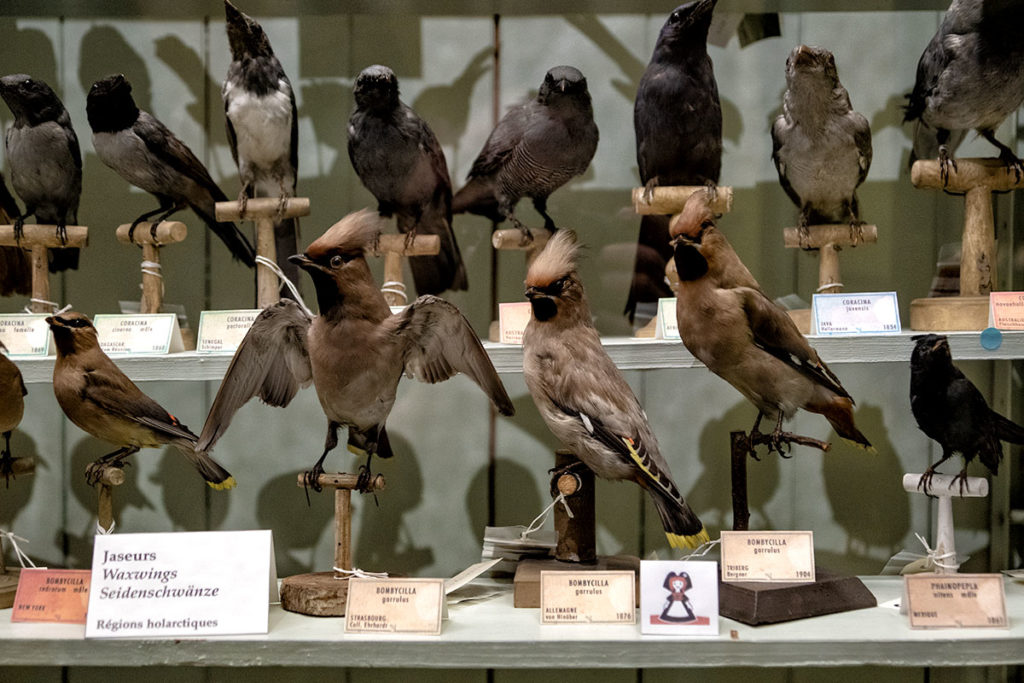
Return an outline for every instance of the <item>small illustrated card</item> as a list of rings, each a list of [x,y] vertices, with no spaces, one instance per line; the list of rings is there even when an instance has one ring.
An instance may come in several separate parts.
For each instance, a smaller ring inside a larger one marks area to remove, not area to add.
[[[276,572],[274,568],[272,534],[269,530],[189,532],[100,535],[95,536],[86,638],[201,636],[236,634],[267,634],[269,602],[277,600]]]
[[[719,635],[718,566],[714,561],[646,561],[641,561],[640,578],[640,614],[642,634],[675,635]]]
[[[989,326],[1002,330],[1024,330],[1024,292],[990,292],[990,311]],[[2,330],[0,330],[0,339],[2,339]]]
[[[93,323],[97,331],[100,346],[107,355],[157,355],[180,352],[184,350],[177,314],[172,313],[160,313],[156,314],[97,314],[94,318]]]
[[[812,304],[812,331],[818,335],[829,336],[898,333],[901,329],[897,296],[896,292],[814,294]]]
[[[934,628],[1008,628],[1003,579],[1002,574],[943,574],[921,573],[904,576],[905,596],[911,628],[921,629]]]
[[[635,624],[635,573],[630,570],[617,571],[541,571],[540,600],[541,624],[610,623]]]
[[[45,320],[46,314],[1,314],[0,319],[0,341],[6,346],[8,353],[11,357],[28,357],[45,356],[49,354],[51,336],[49,327]]]
[[[50,569],[40,568],[24,568],[20,572],[18,586],[11,616],[11,622],[40,622],[85,624],[90,590],[91,574],[89,570]]]
[[[345,633],[408,634],[440,635],[445,592],[445,580],[438,578],[407,578],[403,579],[383,578],[351,578],[349,582],[345,619]]]
[[[681,338],[678,327],[676,309],[676,298],[659,298],[658,303],[656,338],[663,339],[679,340]]]
[[[531,317],[531,302],[514,302],[512,303],[499,303],[499,342],[510,344],[522,344],[524,332]]]
[[[214,354],[233,354],[236,350],[256,318],[263,310],[256,309],[201,311],[196,352]]]
[[[815,573],[813,531],[730,531],[722,530],[721,535],[721,576],[723,582],[814,582]]]

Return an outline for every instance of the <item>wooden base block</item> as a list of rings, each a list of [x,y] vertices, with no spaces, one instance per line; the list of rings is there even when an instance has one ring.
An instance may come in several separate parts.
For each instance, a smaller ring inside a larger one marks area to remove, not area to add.
[[[20,576],[20,569],[16,568],[8,568],[6,573],[0,575],[0,609],[5,609],[13,606]]]
[[[347,600],[348,580],[337,579],[335,571],[328,571],[290,576],[282,580],[280,594],[282,608],[289,611],[312,616],[344,616]]]
[[[814,583],[792,584],[744,582],[719,584],[720,615],[753,626],[783,622],[877,606],[877,600],[858,578],[850,576],[840,576],[818,568]]]
[[[958,297],[921,298],[911,301],[910,318],[910,326],[912,330],[929,331],[979,331],[988,328],[989,308],[989,296],[966,296]]]
[[[540,608],[540,571],[570,571],[575,572],[621,570],[633,570],[636,575],[636,596],[639,606],[639,575],[640,561],[636,556],[621,555],[598,557],[597,562],[588,564],[565,562],[554,559],[528,559],[519,561],[514,580],[514,608]]]
[[[811,333],[811,309],[794,309],[786,311],[797,327],[801,334],[808,335]]]

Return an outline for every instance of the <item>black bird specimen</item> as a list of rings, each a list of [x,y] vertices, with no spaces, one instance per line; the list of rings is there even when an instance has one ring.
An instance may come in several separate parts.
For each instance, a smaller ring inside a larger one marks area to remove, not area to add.
[[[514,414],[513,406],[487,354],[466,319],[452,304],[432,295],[422,295],[400,313],[393,315],[370,273],[364,254],[378,239],[385,222],[376,212],[365,210],[345,217],[309,246],[304,254],[291,257],[313,278],[321,314],[313,318],[288,298],[260,313],[236,351],[199,437],[198,451],[210,451],[239,408],[256,395],[269,405],[286,406],[300,387],[312,381],[329,424],[324,451],[308,475],[309,486],[319,491],[317,480],[327,454],[338,445],[338,428],[348,426],[348,450],[368,457],[362,470],[361,490],[368,484],[371,456],[392,457],[392,451],[384,424],[395,401],[398,382],[404,374],[429,383],[441,382],[461,372],[477,383],[503,415]]]
[[[295,97],[291,84],[259,23],[237,9],[229,0],[225,0],[226,29],[232,55],[232,59],[222,90],[226,119],[226,130],[233,157],[238,167],[241,186],[238,201],[243,211],[248,197],[279,197],[282,209],[287,198],[294,197],[296,192],[298,157],[298,121]],[[274,223],[275,244],[278,264],[292,282],[297,280],[298,268],[286,259],[298,251],[298,218],[281,218]]]
[[[975,129],[999,150],[999,157],[1020,179],[1024,165],[1012,150],[993,136],[997,127],[1024,102],[1024,44],[1020,39],[1020,30],[1024,23],[1024,4],[1018,0],[952,0],[937,32],[926,47],[918,63],[916,81],[905,110],[904,122],[915,121],[914,149],[910,159],[938,158],[943,179],[948,179],[949,167],[957,168],[953,154],[970,129]]]
[[[1024,445],[1024,428],[991,410],[980,391],[953,363],[947,338],[941,334],[914,335],[915,347],[912,353],[910,399],[912,412],[920,429],[942,447],[942,458],[923,473],[918,487],[927,490],[938,466],[958,453],[963,457],[963,467],[951,484],[959,480],[961,493],[965,490],[968,464],[976,457],[995,475],[1002,455],[1001,441]]]
[[[159,203],[159,207],[138,217],[132,224],[132,231],[141,222],[156,216],[153,227],[184,207],[189,206],[227,246],[235,257],[250,267],[255,265],[255,250],[243,233],[231,222],[218,222],[215,217],[215,203],[228,199],[212,179],[207,170],[186,145],[158,120],[147,112],[139,110],[132,97],[130,83],[119,73],[94,82],[87,97],[87,116],[93,132],[93,145],[101,161],[130,183],[154,195]]]
[[[354,87],[355,106],[348,123],[348,152],[353,167],[362,182],[378,201],[378,212],[385,217],[396,215],[398,230],[410,237],[416,234],[437,234],[442,242],[438,255],[410,257],[409,261],[418,294],[438,294],[448,289],[467,290],[466,270],[451,226],[452,189],[444,153],[433,131],[413,110],[400,100],[398,82],[392,70],[386,66],[374,65],[363,70],[357,78]]]
[[[852,109],[848,93],[840,83],[833,55],[826,49],[801,45],[793,49],[786,63],[787,89],[784,96],[783,111],[772,125],[773,158],[782,187],[800,210],[799,226],[804,235],[808,225],[848,221],[854,231],[860,224],[856,188],[865,180],[872,158],[870,126],[866,118]]]
[[[12,431],[17,427],[23,417],[24,407],[24,397],[27,392],[21,373],[17,366],[2,353],[7,348],[0,341],[0,435],[4,440],[4,445],[0,452],[0,477],[4,478],[6,484],[12,474],[13,458],[10,447],[10,439]]]
[[[722,151],[722,111],[712,63],[707,51],[707,35],[717,0],[696,0],[676,7],[661,29],[650,61],[640,81],[635,99],[634,118],[639,175],[648,196],[655,186],[717,185],[720,175]],[[664,216],[643,216],[641,222],[633,280],[625,311],[632,321],[637,303],[654,301],[673,295],[665,282],[665,267],[673,253],[669,236],[669,218]]]
[[[24,214],[15,214],[15,236],[20,239],[25,218],[34,214],[38,223],[57,226],[57,236],[66,243],[66,224],[76,224],[82,181],[82,164],[79,144],[68,113],[61,101],[47,84],[24,74],[14,74],[0,78],[0,94],[14,116],[14,123],[7,132],[5,140],[12,187],[25,205]],[[78,267],[79,249],[51,249],[49,267],[51,273]]]
[[[452,213],[469,212],[487,217],[496,222],[508,219],[526,235],[528,230],[514,215],[515,206],[522,197],[532,197],[534,207],[545,220],[545,227],[550,233],[558,229],[547,211],[547,198],[572,178],[585,172],[596,151],[599,135],[595,122],[586,79],[580,71],[570,66],[556,66],[547,72],[536,98],[510,109],[495,127],[470,170],[468,181],[453,197]]]
[[[0,247],[0,296],[10,296],[16,294],[29,294],[31,290],[31,266],[28,254],[25,250],[15,246]],[[19,207],[7,187],[2,174],[0,174],[0,222],[7,224],[14,221],[20,214]]]

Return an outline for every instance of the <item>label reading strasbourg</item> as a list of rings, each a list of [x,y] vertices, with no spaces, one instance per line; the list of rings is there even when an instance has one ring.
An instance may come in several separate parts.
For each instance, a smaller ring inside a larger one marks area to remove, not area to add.
[[[409,634],[440,635],[442,614],[445,593],[444,579],[436,578],[384,579],[368,578],[350,578],[346,604],[345,633]]]

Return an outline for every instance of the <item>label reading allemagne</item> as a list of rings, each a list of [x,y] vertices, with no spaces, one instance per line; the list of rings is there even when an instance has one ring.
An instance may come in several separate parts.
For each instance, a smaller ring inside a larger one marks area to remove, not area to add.
[[[815,575],[813,531],[721,531],[721,573],[723,582],[813,582]]]
[[[431,635],[440,635],[443,603],[445,596],[443,578],[392,579],[352,578],[349,582],[346,610],[345,633],[413,633]]]
[[[908,575],[904,577],[908,612],[911,628],[1008,628],[1007,622],[1003,578],[1000,574],[929,574]]]
[[[587,571],[583,572],[545,571],[540,572],[541,582],[541,620],[543,624],[592,623],[614,623],[635,624],[635,572],[627,570],[621,571]]]

